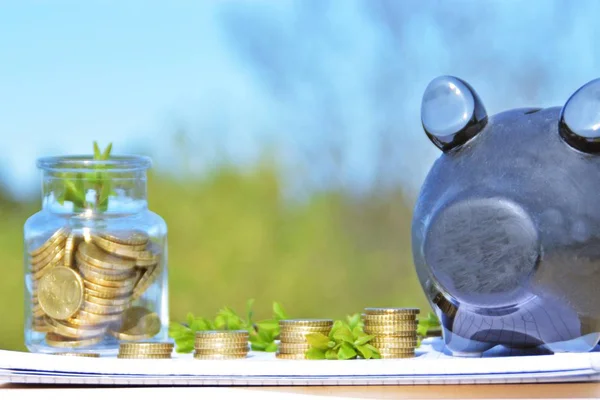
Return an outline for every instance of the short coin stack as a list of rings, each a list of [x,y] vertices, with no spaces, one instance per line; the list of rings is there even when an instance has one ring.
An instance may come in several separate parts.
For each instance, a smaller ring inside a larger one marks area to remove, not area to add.
[[[200,331],[196,332],[194,358],[202,360],[225,360],[246,358],[249,351],[249,333],[244,330],[212,330],[208,331]]]
[[[124,359],[170,359],[174,346],[172,343],[150,342],[132,342],[130,343],[121,343],[117,357]]]
[[[160,331],[160,322],[157,314],[145,308],[131,307],[132,303],[142,295],[155,281],[162,272],[161,253],[159,246],[150,241],[149,236],[142,231],[134,230],[111,232],[76,233],[67,228],[59,228],[40,246],[29,252],[32,292],[32,329],[39,332],[46,332],[46,342],[49,346],[67,348],[95,346],[108,333],[122,340],[141,340],[155,336]]]
[[[415,349],[417,345],[417,335],[416,331],[418,323],[416,316],[421,311],[416,308],[366,308],[363,315],[364,329],[365,333],[376,336],[370,343],[379,350],[382,358],[411,358],[415,356]]]
[[[310,348],[305,335],[312,333],[321,333],[327,336],[330,332],[333,325],[333,320],[329,319],[291,319],[289,320],[279,320],[280,332],[280,341],[276,357],[282,359],[305,359],[305,353]]]

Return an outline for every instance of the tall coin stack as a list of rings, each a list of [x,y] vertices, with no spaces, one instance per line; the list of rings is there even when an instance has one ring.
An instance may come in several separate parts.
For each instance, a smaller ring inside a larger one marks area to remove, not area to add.
[[[204,360],[225,360],[246,358],[249,351],[249,333],[244,330],[213,330],[209,331],[200,331],[196,332],[194,358]]]
[[[117,357],[124,359],[170,359],[174,345],[171,343],[149,342],[135,342],[131,343],[121,343]]]
[[[132,303],[148,289],[161,273],[161,251],[144,232],[135,230],[127,231],[78,234],[66,228],[60,228],[39,247],[29,252],[30,259],[33,313],[32,329],[39,332],[46,332],[46,342],[49,346],[64,348],[87,347],[99,343],[107,332],[120,340],[140,340],[153,337],[160,331],[161,325],[157,314],[143,307],[131,307]]]
[[[333,320],[329,319],[296,319],[292,320],[279,320],[280,332],[280,341],[276,357],[282,359],[305,359],[305,353],[309,350],[310,346],[305,335],[312,333],[321,333],[327,336],[330,332],[333,325]]]
[[[365,312],[362,316],[364,324],[364,332],[375,337],[370,343],[379,350],[381,357],[385,359],[394,358],[411,358],[415,356],[415,349],[417,345],[417,329],[418,321],[415,316],[421,312],[416,308],[365,308]]]

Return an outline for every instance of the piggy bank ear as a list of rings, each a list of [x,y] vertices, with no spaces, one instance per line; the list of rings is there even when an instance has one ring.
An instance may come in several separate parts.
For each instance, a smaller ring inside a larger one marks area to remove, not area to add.
[[[569,145],[578,150],[588,153],[600,153],[600,79],[596,79],[583,86],[574,93],[568,100],[562,108],[559,121],[559,131],[561,136]]]
[[[445,152],[463,144],[480,132],[487,122],[487,114],[484,106],[474,89],[466,82],[458,78],[450,76],[442,76],[431,81],[424,92],[421,108],[421,119],[425,133],[436,146]]]

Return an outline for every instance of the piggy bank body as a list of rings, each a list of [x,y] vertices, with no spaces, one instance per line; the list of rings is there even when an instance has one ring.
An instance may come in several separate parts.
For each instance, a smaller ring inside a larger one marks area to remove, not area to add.
[[[413,254],[419,280],[442,324],[443,337],[448,349],[457,355],[476,355],[497,345],[518,348],[540,346],[554,352],[589,351],[597,345],[600,334],[600,144],[595,135],[600,136],[600,81],[593,81],[578,90],[563,106],[542,109],[530,108],[516,109],[489,116],[479,97],[470,85],[457,78],[444,76],[432,81],[425,92],[422,105],[422,121],[426,134],[442,151],[423,184],[414,212],[412,231]]]

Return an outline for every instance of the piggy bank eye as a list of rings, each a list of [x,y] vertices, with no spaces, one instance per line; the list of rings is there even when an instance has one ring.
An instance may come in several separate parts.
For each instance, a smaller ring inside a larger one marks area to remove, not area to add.
[[[600,153],[600,79],[596,79],[583,86],[572,95],[565,104],[562,109],[559,121],[559,130],[560,134],[567,143],[574,148],[587,153]]]
[[[427,87],[423,96],[421,108],[421,120],[425,132],[432,142],[443,151],[447,151],[464,143],[476,135],[487,124],[487,114],[484,106],[476,92],[469,84],[458,78],[450,76],[442,76],[432,80]]]

